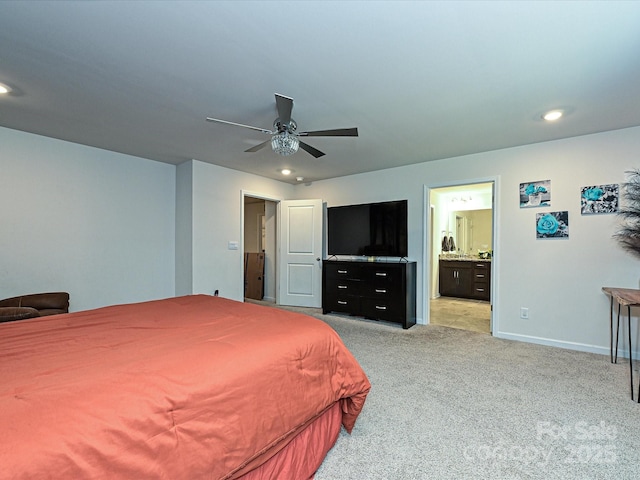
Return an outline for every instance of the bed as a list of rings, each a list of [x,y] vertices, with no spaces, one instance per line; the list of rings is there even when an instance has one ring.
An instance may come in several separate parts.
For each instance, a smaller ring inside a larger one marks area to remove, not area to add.
[[[0,479],[55,478],[234,479],[251,480],[312,478],[342,428],[351,432],[371,386],[364,372],[333,329],[318,319],[301,314],[204,295],[193,295],[0,324]]]

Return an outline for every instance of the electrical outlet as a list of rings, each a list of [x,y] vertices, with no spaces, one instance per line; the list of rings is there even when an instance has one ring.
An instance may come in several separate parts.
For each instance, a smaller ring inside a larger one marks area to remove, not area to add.
[[[526,307],[521,307],[520,312],[520,318],[523,319],[528,319],[529,317],[529,309]]]

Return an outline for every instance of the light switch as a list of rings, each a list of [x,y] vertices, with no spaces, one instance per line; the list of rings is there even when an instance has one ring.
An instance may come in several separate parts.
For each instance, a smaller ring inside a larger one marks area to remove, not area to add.
[[[239,248],[239,242],[237,241],[229,241],[228,244],[228,250],[238,250]]]

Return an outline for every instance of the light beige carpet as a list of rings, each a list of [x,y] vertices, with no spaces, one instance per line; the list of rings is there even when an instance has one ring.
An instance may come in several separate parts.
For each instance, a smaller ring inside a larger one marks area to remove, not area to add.
[[[324,320],[337,331],[369,376],[373,387],[351,436],[343,432],[318,471],[315,480],[506,479],[574,480],[640,478],[640,405],[629,400],[628,363],[611,364],[605,356],[499,339],[485,334],[438,326],[416,326],[406,330],[394,325],[335,315],[322,315],[320,309],[296,309]]]

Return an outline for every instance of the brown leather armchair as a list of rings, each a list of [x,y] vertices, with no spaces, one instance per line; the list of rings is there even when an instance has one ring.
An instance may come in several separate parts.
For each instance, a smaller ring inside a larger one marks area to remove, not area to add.
[[[3,322],[56,314],[68,313],[69,305],[69,294],[66,292],[52,292],[46,293],[31,294],[0,300],[0,322]]]

